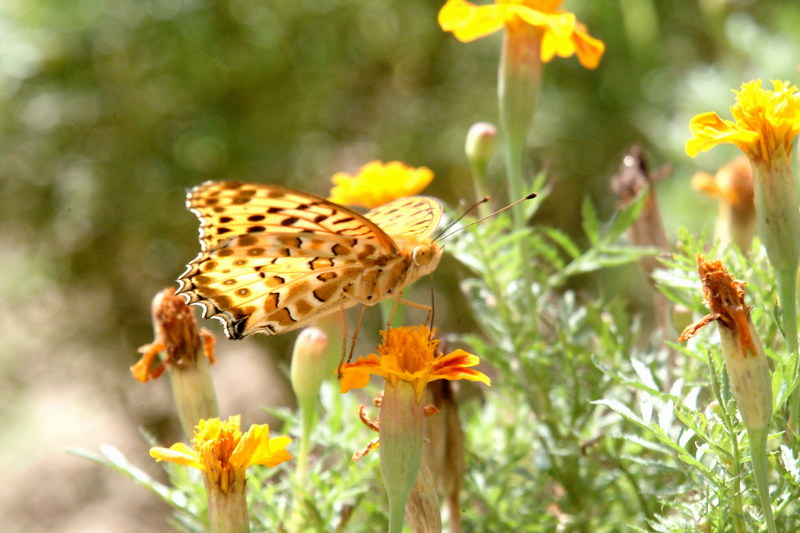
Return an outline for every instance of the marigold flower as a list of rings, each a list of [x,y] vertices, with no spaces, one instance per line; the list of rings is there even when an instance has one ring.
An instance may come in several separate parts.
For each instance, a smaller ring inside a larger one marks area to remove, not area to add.
[[[209,517],[209,528],[212,533],[246,533],[250,531],[246,495],[246,469],[257,464],[273,467],[292,458],[285,449],[291,441],[288,437],[269,438],[269,425],[253,425],[243,434],[240,430],[241,416],[230,416],[227,422],[214,418],[201,420],[196,426],[193,440],[194,450],[182,443],[177,443],[169,448],[155,447],[150,449],[150,455],[158,461],[166,461],[198,469],[203,472],[208,501]]]
[[[257,464],[273,467],[292,458],[286,448],[292,439],[285,436],[270,438],[268,424],[252,425],[245,434],[240,431],[241,415],[231,416],[226,423],[218,418],[201,420],[196,427],[193,440],[194,450],[183,443],[176,443],[169,448],[157,447],[151,448],[150,455],[158,461],[165,461],[202,470],[208,481],[223,492],[227,492],[234,484],[245,482],[245,469]]]
[[[331,190],[329,200],[344,205],[356,205],[368,208],[374,208],[400,198],[417,194],[431,182],[434,176],[432,171],[426,167],[413,168],[398,161],[386,163],[379,161],[373,161],[362,166],[355,177],[340,171],[330,178],[334,186]]]
[[[605,49],[603,42],[590,36],[584,25],[576,21],[574,14],[565,12],[561,9],[562,0],[496,0],[496,4],[476,5],[464,0],[449,0],[440,11],[438,19],[442,29],[453,33],[456,38],[463,42],[468,42],[488,35],[505,28],[507,29],[522,25],[532,26],[541,30],[541,61],[548,62],[556,55],[563,57],[577,55],[580,62],[586,68],[593,69],[597,67]]]
[[[741,155],[719,169],[714,176],[706,172],[698,172],[692,177],[691,184],[693,188],[719,200],[719,214],[717,220],[717,235],[723,243],[734,242],[744,251],[748,249],[756,230],[756,214],[754,202],[754,185],[752,168],[746,156]]]
[[[424,405],[424,393],[428,382],[440,379],[467,379],[490,384],[488,376],[468,367],[478,364],[479,358],[460,349],[445,355],[437,356],[436,349],[439,342],[434,336],[434,332],[424,325],[389,329],[381,332],[383,339],[377,354],[372,354],[353,363],[343,363],[340,368],[341,392],[363,387],[368,383],[370,374],[382,375],[387,383],[380,404],[380,419],[379,428],[382,474],[389,501],[390,513],[389,532],[398,533],[402,530],[403,516],[409,493],[414,485],[420,468],[422,454],[423,420],[427,410]],[[434,495],[429,491],[425,491],[426,497]]]
[[[770,161],[777,155],[790,154],[795,137],[800,133],[800,95],[797,87],[782,81],[772,81],[773,90],[762,89],[762,79],[744,83],[740,91],[732,91],[737,95],[735,104],[730,109],[735,121],[724,120],[713,112],[699,114],[691,120],[690,126],[693,136],[686,142],[686,153],[693,158],[701,151],[706,151],[719,144],[726,143],[736,144],[752,161]]]
[[[724,120],[714,113],[703,113],[693,118],[690,125],[693,136],[686,143],[686,153],[692,157],[721,143],[732,143],[739,147],[749,159],[754,173],[754,193],[757,229],[776,274],[781,306],[785,336],[792,356],[796,356],[798,349],[796,303],[796,279],[800,253],[800,221],[790,157],[794,140],[800,131],[800,95],[797,87],[782,81],[772,81],[773,90],[762,89],[761,79],[743,84],[740,91],[735,91],[736,101],[730,110],[736,122]],[[794,418],[800,417],[800,391],[793,394],[791,411]]]
[[[369,381],[370,374],[383,376],[389,385],[395,385],[400,381],[411,383],[417,396],[421,397],[428,382],[440,379],[454,380],[465,379],[490,385],[490,379],[484,374],[471,368],[479,363],[479,358],[460,349],[454,351],[446,355],[437,355],[436,350],[439,340],[434,337],[435,332],[424,326],[391,328],[381,332],[383,341],[378,350],[379,354],[371,354],[352,363],[343,363],[340,370],[341,374],[340,388],[342,393],[355,388],[363,388]]]

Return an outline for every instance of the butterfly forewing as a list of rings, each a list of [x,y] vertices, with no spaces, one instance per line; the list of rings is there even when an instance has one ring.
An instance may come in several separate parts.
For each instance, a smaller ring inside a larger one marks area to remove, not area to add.
[[[403,259],[405,239],[425,239],[434,231],[441,214],[441,205],[433,198],[414,197],[396,201],[369,212],[366,218],[352,210],[319,197],[277,186],[228,182],[207,182],[191,190],[186,204],[201,219],[200,238],[203,250],[179,279],[181,293],[187,296],[188,302],[203,306],[205,318],[214,317],[223,322],[228,338],[239,338],[258,332],[278,334],[303,326],[313,319],[360,302],[373,303],[400,288],[409,266]],[[399,246],[393,237],[402,239]],[[383,226],[393,232],[389,236]]]
[[[430,197],[415,196],[399,199],[371,210],[365,216],[381,228],[384,232],[393,237],[403,236],[414,237],[423,239],[431,236],[438,226],[443,211],[441,204],[437,199]]]
[[[187,206],[201,219],[200,240],[205,251],[235,236],[265,232],[278,233],[318,232],[343,236],[375,238],[383,247],[390,249],[393,245],[392,240],[379,228],[359,214],[346,207],[316,196],[273,185],[263,185],[229,181],[210,181],[191,189],[187,199]]]

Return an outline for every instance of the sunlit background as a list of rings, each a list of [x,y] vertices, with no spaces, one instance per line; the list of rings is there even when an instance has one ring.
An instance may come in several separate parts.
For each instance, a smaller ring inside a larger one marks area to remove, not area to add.
[[[131,461],[157,476],[139,427],[168,442],[180,437],[166,381],[141,385],[129,376],[137,347],[152,340],[149,307],[153,294],[170,285],[199,250],[196,219],[183,207],[186,189],[207,179],[232,179],[284,184],[326,196],[331,175],[379,158],[432,168],[437,177],[426,192],[455,206],[473,199],[462,145],[468,126],[477,121],[496,122],[496,77],[500,34],[465,45],[440,30],[435,17],[444,0],[0,0],[0,301],[3,305],[0,351],[0,524],[3,531],[125,532],[167,530],[165,505],[121,475],[66,453],[67,448],[97,449],[105,442],[121,448]],[[797,84],[800,43],[800,5],[796,1],[566,0],[566,4],[608,48],[599,69],[586,71],[573,57],[546,65],[535,130],[530,143],[530,168],[547,171],[553,192],[535,223],[556,226],[580,240],[580,203],[587,194],[606,220],[617,204],[608,184],[628,146],[641,142],[653,167],[672,165],[671,176],[658,184],[658,195],[670,239],[682,224],[697,232],[713,228],[714,202],[689,189],[689,178],[698,169],[712,170],[733,157],[734,149],[717,149],[692,161],[683,151],[691,115],[713,109],[725,117],[735,89],[748,79],[784,79]],[[217,333],[220,358],[215,374],[223,415],[245,412],[245,424],[262,421],[262,404],[292,404],[282,373],[293,337],[249,339],[235,343],[223,339],[219,323],[203,324]],[[437,276],[437,322],[458,332],[471,328],[457,313],[459,298],[453,262],[445,261]],[[587,281],[585,291],[622,291],[608,276],[600,283]],[[643,282],[634,264],[626,277],[626,286]],[[499,188],[503,182],[499,157],[491,167]]]

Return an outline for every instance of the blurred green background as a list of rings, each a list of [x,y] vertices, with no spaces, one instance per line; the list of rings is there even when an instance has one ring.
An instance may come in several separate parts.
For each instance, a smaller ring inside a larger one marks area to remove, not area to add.
[[[170,285],[199,250],[196,219],[183,206],[186,189],[207,179],[232,179],[284,184],[326,196],[333,172],[353,172],[370,159],[396,160],[433,169],[437,177],[427,192],[453,204],[472,199],[462,145],[467,128],[476,121],[496,121],[496,77],[500,34],[464,45],[440,30],[435,17],[444,0],[0,0],[0,300],[4,305],[0,351],[0,443],[6,483],[0,489],[0,521],[3,531],[133,531],[165,529],[165,506],[118,475],[63,453],[66,446],[98,447],[104,441],[123,448],[136,463],[155,471],[136,428],[143,426],[166,440],[178,436],[166,381],[141,385],[127,373],[139,346],[152,339],[148,302],[157,291]],[[671,163],[673,175],[657,187],[670,238],[681,224],[696,232],[713,227],[714,202],[689,189],[688,180],[696,169],[712,170],[734,156],[735,149],[720,148],[691,161],[682,150],[692,115],[713,109],[727,119],[733,89],[754,78],[797,80],[800,39],[800,4],[794,0],[746,1],[704,0],[566,0],[566,5],[608,48],[598,70],[584,70],[574,58],[556,59],[546,66],[535,130],[530,143],[531,169],[546,168],[554,191],[535,223],[552,225],[580,237],[580,201],[588,194],[603,216],[611,217],[616,201],[607,185],[628,146],[641,141],[653,166]],[[266,351],[285,356],[290,339],[259,339],[220,344],[219,394],[223,412],[248,411],[257,416],[261,404],[291,402]],[[459,299],[447,261],[437,279],[440,301]],[[468,328],[458,317],[436,312],[443,327]],[[498,158],[491,166],[502,198],[502,165]],[[205,325],[222,337],[217,322]]]

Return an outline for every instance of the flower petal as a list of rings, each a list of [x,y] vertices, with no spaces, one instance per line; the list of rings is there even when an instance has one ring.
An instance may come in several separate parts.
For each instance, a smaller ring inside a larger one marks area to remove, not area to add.
[[[572,38],[575,48],[576,54],[582,66],[588,69],[596,69],[605,51],[605,45],[601,40],[591,37],[586,30],[585,26],[580,23],[576,23]]]
[[[329,198],[332,202],[348,205],[357,205],[369,208],[374,208],[400,198],[410,196],[418,193],[428,185],[433,179],[433,172],[425,167],[414,168],[396,160],[385,164],[380,161],[373,161],[362,166],[357,175],[352,176],[342,172],[336,173],[331,179],[334,185]]]
[[[742,144],[746,145],[757,141],[759,136],[757,132],[745,130],[733,122],[721,119],[714,111],[696,115],[690,122],[690,129],[694,135],[686,142],[686,152],[691,157],[695,157],[700,151],[706,151],[719,144],[731,143],[741,147]]]
[[[459,349],[444,356],[437,358],[428,380],[443,379],[453,380],[464,379],[480,382],[491,386],[490,379],[486,375],[474,369],[468,368],[479,364],[480,360],[478,357],[463,350]]]
[[[156,447],[150,449],[150,455],[158,461],[165,461],[202,470],[205,470],[199,460],[198,454],[184,443],[175,443],[170,448]]]
[[[231,456],[231,463],[246,468],[258,464],[273,467],[280,463],[291,459],[291,455],[284,449],[292,442],[289,437],[278,437],[270,439],[269,424],[251,425],[250,429],[245,433]]]
[[[342,363],[340,370],[341,375],[340,384],[340,392],[345,393],[352,389],[362,388],[366,386],[369,382],[371,374],[379,375],[383,375],[380,358],[375,354],[371,354],[364,358],[359,358],[352,363]]]
[[[464,0],[449,0],[439,12],[438,21],[442,29],[453,33],[456,38],[463,42],[469,42],[493,33],[502,29],[509,15],[506,6],[493,5],[477,6]]]

